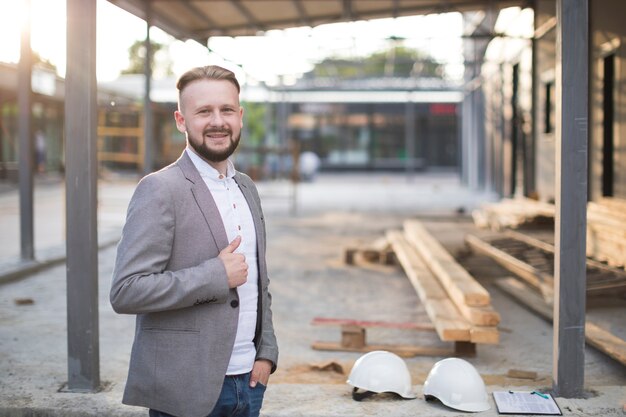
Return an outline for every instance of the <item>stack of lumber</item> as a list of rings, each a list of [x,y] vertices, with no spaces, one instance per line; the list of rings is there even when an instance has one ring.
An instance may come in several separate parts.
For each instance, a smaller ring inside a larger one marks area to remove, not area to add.
[[[497,231],[507,228],[516,228],[534,222],[549,221],[553,222],[555,215],[555,205],[523,197],[516,197],[514,198],[505,198],[496,203],[487,203],[472,212],[472,217],[476,226],[482,228],[486,228]]]
[[[426,229],[418,220],[406,220],[403,226],[404,231],[391,230],[387,232],[387,237],[397,259],[405,271],[423,304],[441,340],[446,341],[495,344],[499,342],[499,333],[497,327],[501,316],[492,308],[489,292],[475,280]]]
[[[622,267],[626,266],[626,200],[614,198],[603,198],[596,202],[589,202],[587,208],[587,256],[606,263],[612,266]]]

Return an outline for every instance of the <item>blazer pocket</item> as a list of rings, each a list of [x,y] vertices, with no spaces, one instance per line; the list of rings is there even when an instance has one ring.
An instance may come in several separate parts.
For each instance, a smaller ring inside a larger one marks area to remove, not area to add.
[[[141,341],[140,346],[143,351],[139,352],[141,360],[136,362],[134,370],[135,378],[145,387],[150,387],[149,397],[162,404],[193,403],[197,401],[197,389],[189,389],[208,385],[208,382],[204,374],[205,368],[197,365],[203,363],[204,357],[199,330],[179,328],[146,327],[141,329],[139,337]]]
[[[144,327],[140,330],[147,332],[153,332],[171,334],[179,333],[184,334],[196,334],[200,333],[200,331],[196,329],[176,328],[171,328],[149,327]]]

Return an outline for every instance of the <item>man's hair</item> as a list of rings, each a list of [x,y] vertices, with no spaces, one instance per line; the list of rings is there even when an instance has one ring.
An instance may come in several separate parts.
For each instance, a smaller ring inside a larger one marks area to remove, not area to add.
[[[183,92],[184,88],[192,82],[198,80],[206,79],[207,80],[225,80],[230,82],[237,88],[238,94],[240,91],[240,86],[233,72],[220,66],[212,65],[193,68],[184,73],[178,80],[176,86],[179,92],[179,96]]]

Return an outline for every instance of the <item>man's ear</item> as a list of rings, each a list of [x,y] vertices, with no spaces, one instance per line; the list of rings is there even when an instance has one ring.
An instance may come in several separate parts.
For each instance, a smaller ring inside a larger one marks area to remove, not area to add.
[[[176,110],[174,113],[177,129],[182,133],[186,133],[186,130],[185,121],[184,117],[180,111]]]

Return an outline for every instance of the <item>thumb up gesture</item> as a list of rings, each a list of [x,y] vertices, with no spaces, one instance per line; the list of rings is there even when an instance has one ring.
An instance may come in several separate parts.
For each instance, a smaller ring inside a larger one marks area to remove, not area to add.
[[[235,251],[239,246],[241,242],[241,236],[237,236],[232,242],[220,252],[218,256],[222,261],[225,267],[228,279],[229,288],[235,288],[243,284],[247,281],[248,270],[248,266],[245,260],[245,256],[240,253],[235,253]]]

